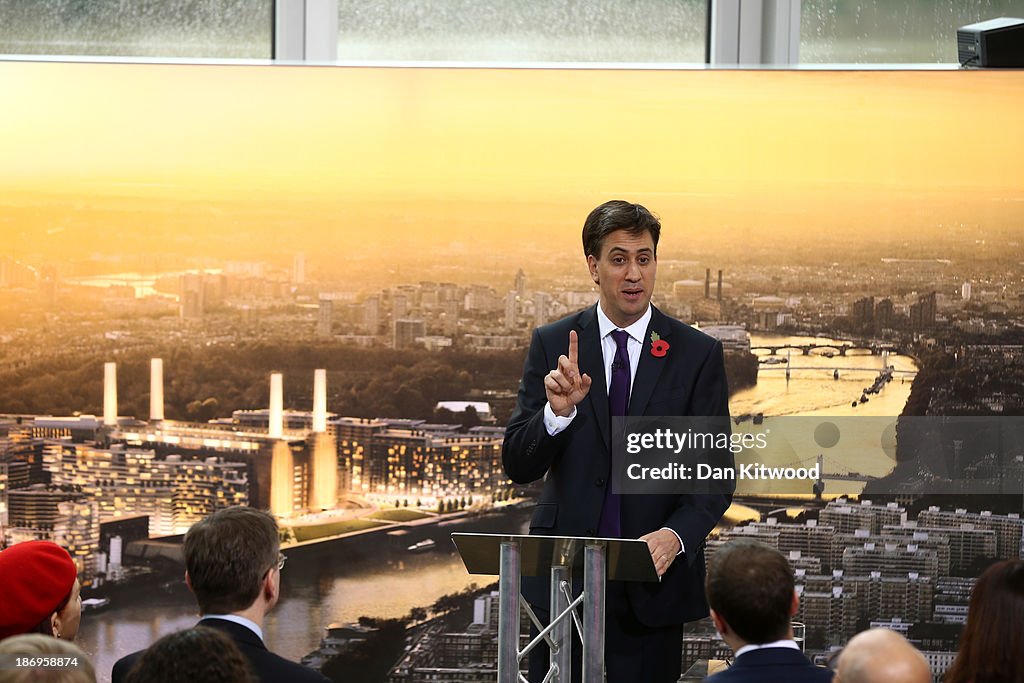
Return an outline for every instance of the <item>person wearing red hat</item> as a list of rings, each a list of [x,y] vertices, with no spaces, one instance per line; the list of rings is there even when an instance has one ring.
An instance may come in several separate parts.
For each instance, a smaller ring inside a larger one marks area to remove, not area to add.
[[[49,541],[27,541],[0,551],[0,584],[3,588],[4,598],[0,602],[0,640],[15,635],[29,633],[40,633],[71,641],[77,635],[81,614],[80,585],[77,576],[77,567],[66,550]]]

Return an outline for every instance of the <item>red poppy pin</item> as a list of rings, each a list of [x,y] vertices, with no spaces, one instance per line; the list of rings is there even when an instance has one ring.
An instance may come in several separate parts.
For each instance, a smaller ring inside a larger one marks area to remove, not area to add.
[[[659,358],[665,357],[670,347],[667,341],[663,340],[657,332],[652,331],[650,338],[652,343],[651,345],[650,352],[652,356]]]

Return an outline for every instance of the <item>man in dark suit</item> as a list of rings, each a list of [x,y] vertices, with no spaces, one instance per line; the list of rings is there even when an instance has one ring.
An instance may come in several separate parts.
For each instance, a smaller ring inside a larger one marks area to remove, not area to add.
[[[263,641],[262,629],[265,616],[277,603],[280,593],[280,574],[286,558],[279,552],[278,527],[273,517],[265,512],[246,507],[236,506],[217,511],[191,527],[184,537],[185,581],[197,600],[201,616],[198,625],[218,630],[228,635],[236,644],[261,683],[285,682],[292,683],[328,683],[329,679],[315,671],[270,652]],[[111,683],[121,683],[142,651],[125,656],[114,664]]]
[[[724,545],[712,555],[707,578],[707,595],[712,618],[719,633],[735,654],[734,663],[727,669],[708,677],[707,683],[827,683],[832,680],[832,671],[811,664],[794,640],[791,619],[799,608],[799,598],[795,590],[794,574],[787,560],[778,550],[749,539],[738,539]]]
[[[654,584],[609,583],[606,596],[606,671],[608,683],[631,681],[658,683],[674,681],[680,676],[682,623],[708,615],[703,590],[703,542],[730,504],[731,495],[670,494],[619,495],[611,490],[611,425],[613,416],[728,416],[728,394],[721,343],[660,312],[650,304],[655,282],[660,222],[644,207],[623,201],[609,201],[593,210],[583,225],[583,246],[591,277],[600,289],[599,304],[534,331],[515,408],[505,433],[503,461],[507,475],[519,484],[546,478],[530,527],[532,534],[638,538],[646,541],[661,582]],[[547,620],[549,580],[524,578],[522,591],[542,620]],[[547,647],[531,650],[530,681],[540,681],[547,668]]]

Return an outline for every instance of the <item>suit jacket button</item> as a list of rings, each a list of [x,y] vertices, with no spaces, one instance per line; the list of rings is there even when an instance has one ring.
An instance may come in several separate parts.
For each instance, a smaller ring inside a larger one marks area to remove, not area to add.
[[[596,486],[600,487],[605,485],[605,478],[598,478],[596,481]]]

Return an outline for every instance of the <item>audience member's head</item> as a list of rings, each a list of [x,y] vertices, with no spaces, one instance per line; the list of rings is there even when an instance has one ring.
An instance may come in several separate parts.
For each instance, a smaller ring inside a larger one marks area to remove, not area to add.
[[[979,577],[973,589],[969,605],[966,626],[962,634],[959,652],[944,680],[948,683],[1019,683],[1024,680],[1024,560],[1017,559],[996,562]]]
[[[14,545],[0,552],[0,590],[4,591],[0,603],[0,639],[19,634],[40,633],[71,641],[77,636],[81,614],[81,605],[76,565],[67,551],[50,541],[29,541]]]
[[[8,667],[0,667],[0,683],[96,683],[94,667],[83,651],[73,643],[37,633],[12,636],[0,641],[0,656],[47,657],[60,657],[73,660],[68,666],[60,668]]]
[[[216,630],[198,626],[170,634],[159,639],[142,654],[126,677],[126,683],[178,683],[183,681],[209,683],[249,683],[253,679],[248,663],[230,637]]]
[[[217,511],[191,527],[184,537],[184,556],[186,568],[186,581],[195,595],[202,614],[233,614],[250,610],[259,618],[276,603],[279,593],[279,534],[276,522],[268,513],[247,507],[236,506]]]
[[[706,593],[714,623],[722,637],[734,650],[747,644],[762,644],[792,638],[791,619],[798,607],[794,575],[787,559],[778,551],[764,544],[747,539],[738,539],[729,542],[717,549],[711,559],[706,580]]]
[[[932,678],[929,666],[924,656],[900,634],[884,628],[876,628],[861,632],[852,638],[840,654],[834,683],[930,683]]]

